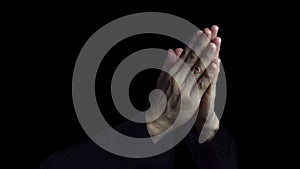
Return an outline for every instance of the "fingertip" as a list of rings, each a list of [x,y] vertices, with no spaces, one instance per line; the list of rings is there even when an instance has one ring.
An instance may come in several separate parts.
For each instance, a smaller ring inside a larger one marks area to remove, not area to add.
[[[220,44],[222,39],[220,37],[216,37],[214,41],[215,41],[215,42]]]
[[[211,27],[211,35],[212,33],[211,38],[212,41],[216,38],[218,33],[218,28],[219,30],[218,26],[214,25],[212,26]]]
[[[210,28],[213,30],[218,31],[219,29],[220,28],[216,25],[214,25]]]
[[[180,56],[183,51],[183,49],[181,48],[177,48],[175,51],[175,52],[178,58]]]
[[[207,28],[206,29],[205,27],[204,32],[207,36],[210,36],[211,35],[211,31]]]
[[[174,55],[175,55],[175,53],[173,49],[168,49],[168,54],[169,56]]]

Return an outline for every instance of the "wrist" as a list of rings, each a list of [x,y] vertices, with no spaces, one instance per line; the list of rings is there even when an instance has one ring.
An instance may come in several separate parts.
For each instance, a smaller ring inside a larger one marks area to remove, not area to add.
[[[205,121],[201,123],[197,122],[195,123],[195,127],[200,134],[199,137],[198,141],[201,143],[210,141],[211,140],[212,140],[219,129],[219,120],[215,113],[213,113],[211,117]]]

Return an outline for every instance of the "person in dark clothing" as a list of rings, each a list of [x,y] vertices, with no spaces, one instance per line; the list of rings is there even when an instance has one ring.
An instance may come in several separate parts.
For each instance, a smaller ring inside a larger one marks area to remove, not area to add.
[[[45,160],[43,162],[39,167],[39,169],[111,169],[160,169],[189,168],[193,167],[203,169],[237,169],[237,150],[235,142],[229,132],[222,125],[211,141],[200,144],[197,140],[199,134],[194,127],[183,141],[183,145],[176,146],[172,149],[166,152],[156,156],[145,158],[128,158],[119,156],[106,151],[89,139],[55,153]],[[149,136],[146,127],[135,123],[128,122],[122,125],[119,131],[125,134],[136,136]],[[179,151],[175,150],[179,148],[187,149],[187,152]],[[193,159],[187,159],[187,157],[191,157]],[[191,156],[187,154],[191,152]]]
[[[162,114],[156,119],[159,108],[161,108],[163,103],[162,98],[159,94],[155,98],[154,105],[147,113],[145,118],[146,124],[142,123],[127,122],[116,127],[116,130],[121,133],[133,137],[152,137],[154,145],[166,135],[184,126],[194,113],[198,113],[196,117],[195,124],[180,144],[165,152],[154,156],[143,158],[132,158],[124,157],[108,152],[89,139],[58,152],[52,155],[41,163],[39,169],[97,169],[101,168],[110,169],[116,168],[125,169],[131,169],[140,168],[147,169],[158,168],[171,169],[181,167],[188,168],[213,169],[236,169],[238,168],[236,143],[230,134],[219,121],[214,110],[214,104],[216,89],[216,83],[220,67],[220,60],[218,57],[221,39],[217,37],[218,27],[213,25],[210,29],[206,28],[202,31],[198,31],[193,37],[189,45],[184,49],[169,50],[167,59],[164,66],[175,79],[167,78],[164,73],[159,77],[157,87],[164,91],[167,97],[167,101],[166,106]],[[181,108],[185,113],[185,117],[181,117],[177,125],[173,125],[178,115],[178,111],[179,103]],[[177,60],[182,59],[194,73],[187,74],[182,63]],[[181,100],[178,99],[178,92],[181,92]],[[181,148],[186,151],[176,151]],[[162,136],[157,138],[158,134]],[[193,77],[196,81],[191,80]],[[181,86],[179,91],[178,85]]]

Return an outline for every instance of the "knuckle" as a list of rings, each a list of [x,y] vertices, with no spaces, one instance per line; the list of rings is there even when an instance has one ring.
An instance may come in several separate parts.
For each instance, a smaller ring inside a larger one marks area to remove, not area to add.
[[[187,58],[189,53],[190,53],[191,49],[192,48],[188,46],[185,48],[186,49],[182,51],[180,58],[182,58],[184,60]]]
[[[205,89],[209,86],[210,82],[209,84],[209,78],[205,77],[203,77],[198,81],[198,85],[199,89]]]
[[[198,56],[195,52],[191,52],[191,53],[188,57],[186,61],[187,64],[191,64],[196,62],[198,58]]]
[[[216,47],[217,46],[213,43],[211,43],[209,44],[210,48],[215,49]]]
[[[204,33],[200,30],[198,30],[195,35],[199,36],[200,35]]]

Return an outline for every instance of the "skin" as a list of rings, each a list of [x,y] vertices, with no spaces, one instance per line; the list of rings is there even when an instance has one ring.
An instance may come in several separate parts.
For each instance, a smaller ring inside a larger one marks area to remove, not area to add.
[[[171,128],[170,132],[178,128],[188,121],[196,111],[198,114],[195,124],[195,128],[199,131],[204,133],[202,140],[208,141],[208,140],[212,139],[219,127],[219,123],[214,110],[214,104],[216,92],[216,84],[220,67],[220,63],[219,54],[221,42],[221,38],[217,37],[218,30],[218,26],[212,26],[210,29],[206,28],[202,31],[200,30],[195,33],[190,43],[185,49],[177,48],[176,50],[168,49],[168,56],[164,64],[164,69],[168,71],[172,78],[164,73],[161,74],[158,80],[157,87],[163,90],[167,98],[166,103],[163,100],[163,96],[158,94],[155,99],[154,104],[146,115],[147,128],[150,135],[155,136],[160,134],[170,128]],[[184,112],[182,116],[177,117],[181,103],[181,110]],[[172,125],[177,118],[181,120],[177,125]],[[196,74],[190,72],[195,70],[196,66],[200,68]],[[181,61],[188,65],[187,70]],[[164,110],[162,114],[158,114],[159,110]],[[181,102],[179,98],[181,93]],[[163,105],[167,106],[162,109]],[[194,77],[197,81],[193,81]]]

